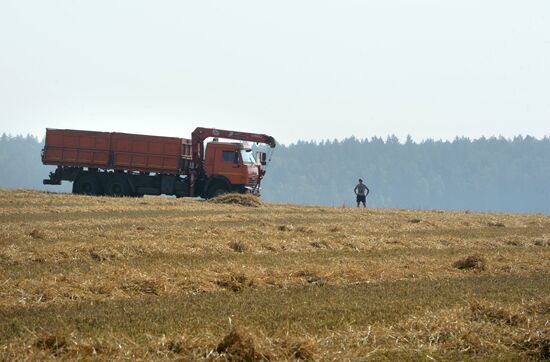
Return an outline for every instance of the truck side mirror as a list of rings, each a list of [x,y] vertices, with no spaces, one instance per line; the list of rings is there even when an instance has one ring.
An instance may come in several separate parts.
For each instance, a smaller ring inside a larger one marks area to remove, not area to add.
[[[257,158],[262,166],[265,166],[267,163],[267,156],[265,152],[259,152],[258,150],[257,154]]]

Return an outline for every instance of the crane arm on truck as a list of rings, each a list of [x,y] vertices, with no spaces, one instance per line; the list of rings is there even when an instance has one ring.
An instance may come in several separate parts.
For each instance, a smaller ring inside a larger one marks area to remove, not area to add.
[[[274,137],[263,134],[258,134],[233,131],[198,127],[193,131],[192,136],[193,160],[203,160],[204,144],[204,140],[210,137],[214,137],[228,139],[253,142],[266,144],[273,148],[277,145]]]

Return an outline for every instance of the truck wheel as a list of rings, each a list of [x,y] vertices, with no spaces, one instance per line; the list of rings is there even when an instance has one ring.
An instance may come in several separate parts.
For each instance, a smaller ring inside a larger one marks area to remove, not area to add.
[[[97,176],[92,174],[82,174],[77,177],[73,184],[72,192],[75,194],[96,195],[102,194],[102,189],[101,184]]]
[[[214,183],[208,187],[207,197],[208,199],[213,198],[220,195],[228,192],[229,191],[227,187],[223,184],[219,182],[215,182],[217,183]]]
[[[115,175],[108,178],[106,188],[106,193],[110,196],[120,197],[123,196],[130,196],[130,188],[127,181],[123,176],[119,175]]]

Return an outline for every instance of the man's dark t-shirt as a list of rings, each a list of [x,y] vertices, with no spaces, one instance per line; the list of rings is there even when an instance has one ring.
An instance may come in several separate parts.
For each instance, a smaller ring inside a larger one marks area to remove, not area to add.
[[[370,192],[368,188],[365,184],[361,183],[360,183],[358,184],[357,184],[354,190],[357,195],[356,199],[357,203],[363,202],[361,203],[366,203],[366,195]]]

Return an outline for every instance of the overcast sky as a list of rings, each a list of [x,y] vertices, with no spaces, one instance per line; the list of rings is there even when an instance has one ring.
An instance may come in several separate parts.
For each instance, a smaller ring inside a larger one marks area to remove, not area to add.
[[[43,134],[46,127],[117,131],[187,137],[196,126],[202,126],[268,133],[284,143],[305,140],[396,135],[402,138],[410,133],[416,140],[465,136],[530,134],[539,137],[550,135],[550,1],[463,0],[305,1],[156,1],[0,0],[0,132]]]

